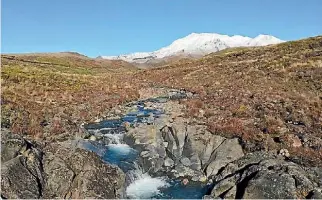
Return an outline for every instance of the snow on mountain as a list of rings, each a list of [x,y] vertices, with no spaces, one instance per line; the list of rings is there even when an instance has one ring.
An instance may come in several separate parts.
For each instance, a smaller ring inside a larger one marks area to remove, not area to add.
[[[284,42],[284,41],[270,35],[259,35],[254,38],[246,37],[238,35],[231,36],[218,34],[214,33],[192,33],[187,36],[174,41],[169,46],[165,47],[153,52],[139,52],[126,55],[114,56],[101,56],[105,59],[118,60],[122,60],[130,62],[144,63],[150,60],[155,59],[160,59],[172,56],[179,55],[204,55],[221,50],[232,47],[251,46],[262,46]]]
[[[283,42],[285,42],[273,36],[267,35],[259,35],[253,39],[249,42],[247,46],[263,46],[273,44],[277,44]]]

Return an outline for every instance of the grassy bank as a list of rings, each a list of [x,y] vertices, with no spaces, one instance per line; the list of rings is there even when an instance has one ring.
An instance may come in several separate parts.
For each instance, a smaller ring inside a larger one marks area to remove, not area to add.
[[[138,98],[136,86],[131,83],[131,76],[136,70],[136,68],[127,63],[119,61],[110,61],[91,59],[81,55],[73,53],[56,53],[54,54],[44,54],[2,55],[1,94],[1,119],[2,126],[10,127],[14,133],[25,134],[31,135],[43,139],[49,139],[61,134],[68,135],[77,133],[79,124],[86,121],[91,121],[107,112],[110,107],[128,101]]]

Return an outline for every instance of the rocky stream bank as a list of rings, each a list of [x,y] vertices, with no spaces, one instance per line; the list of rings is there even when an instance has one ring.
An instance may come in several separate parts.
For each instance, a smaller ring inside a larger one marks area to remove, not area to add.
[[[183,196],[183,198],[266,198],[322,198],[322,169],[317,167],[305,167],[292,162],[288,159],[287,150],[245,152],[242,143],[239,138],[226,138],[208,131],[207,126],[196,120],[184,117],[182,104],[179,104],[178,99],[195,98],[194,94],[184,91],[160,88],[156,89],[141,90],[141,96],[142,100],[113,108],[104,119],[96,123],[83,125],[84,134],[73,137],[66,141],[53,143],[39,142],[24,139],[20,136],[11,134],[8,130],[2,128],[1,157],[1,197],[6,198],[154,198],[178,198],[176,191],[187,191],[184,187],[194,186],[193,191],[199,192],[199,196]],[[152,192],[143,190],[138,197],[139,182],[148,179],[159,183]],[[113,154],[112,147],[121,147],[122,153]],[[180,187],[175,186],[165,179],[179,181]]]

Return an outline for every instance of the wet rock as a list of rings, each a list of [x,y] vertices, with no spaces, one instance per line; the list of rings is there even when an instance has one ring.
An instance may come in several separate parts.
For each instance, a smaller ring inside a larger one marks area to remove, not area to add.
[[[90,136],[89,140],[94,141],[98,140],[97,139],[93,134],[92,136]]]
[[[185,179],[182,180],[182,184],[185,185],[187,185],[189,182],[189,180],[185,178]]]

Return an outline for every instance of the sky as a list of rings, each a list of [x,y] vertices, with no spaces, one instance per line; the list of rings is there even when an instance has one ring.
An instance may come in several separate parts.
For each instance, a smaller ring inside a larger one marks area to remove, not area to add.
[[[295,40],[311,36],[322,35],[322,0],[2,0],[1,17],[1,49],[3,53],[48,52],[75,51],[91,57],[96,57],[102,55],[116,55],[142,51],[153,51],[170,44],[175,40],[194,32],[198,33],[207,32],[231,35],[240,35],[254,37],[260,34],[269,34],[284,40]]]

